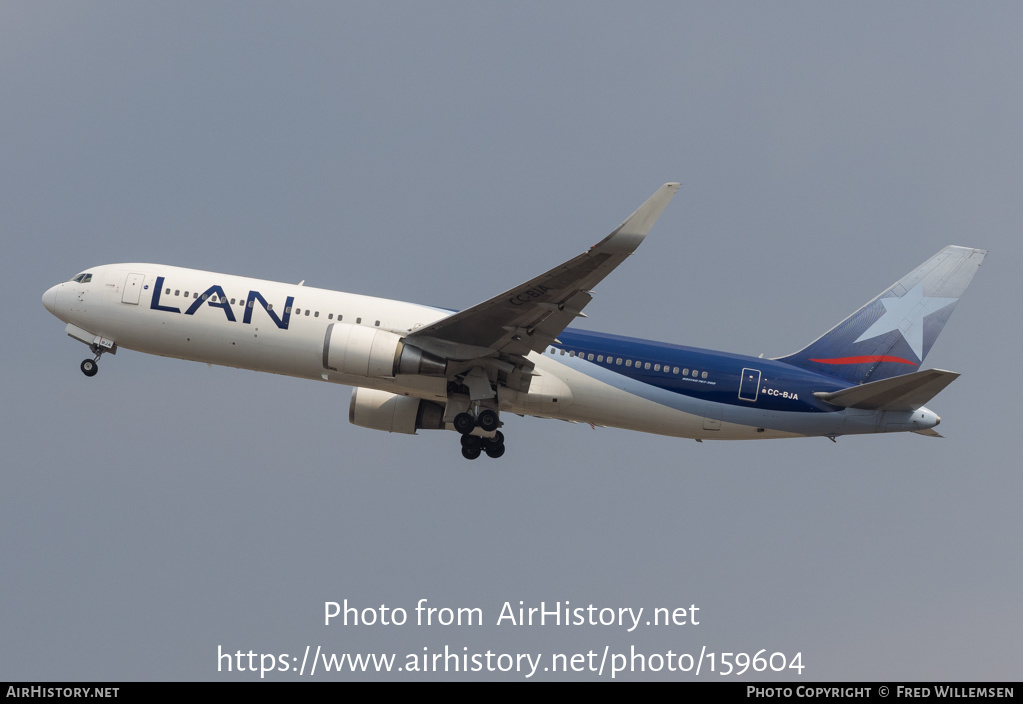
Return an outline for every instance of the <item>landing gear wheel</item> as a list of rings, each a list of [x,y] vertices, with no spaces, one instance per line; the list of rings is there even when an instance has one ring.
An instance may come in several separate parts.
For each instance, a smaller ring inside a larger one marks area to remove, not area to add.
[[[475,460],[480,456],[482,452],[481,448],[477,446],[478,447],[462,447],[462,456],[467,459],[471,460]]]
[[[505,453],[504,435],[498,430],[495,434],[494,438],[488,439],[483,439],[482,446],[483,451],[491,458],[499,458]]]
[[[88,377],[95,376],[98,372],[98,365],[96,361],[91,359],[82,360],[80,367],[82,372]]]
[[[486,432],[490,432],[496,430],[499,424],[499,418],[497,412],[491,409],[484,409],[479,414],[477,418],[477,425]]]
[[[462,412],[456,415],[453,420],[453,424],[456,431],[463,435],[467,435],[472,432],[476,424],[475,419],[470,414]]]
[[[472,435],[462,435],[460,440],[462,448],[479,449],[483,446],[483,440],[481,437]]]

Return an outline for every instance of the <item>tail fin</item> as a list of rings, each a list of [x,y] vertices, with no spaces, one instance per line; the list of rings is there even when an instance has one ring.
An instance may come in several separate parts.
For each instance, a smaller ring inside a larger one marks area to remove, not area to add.
[[[778,360],[856,383],[881,380],[916,371],[927,354],[986,255],[984,250],[949,245],[801,351]]]

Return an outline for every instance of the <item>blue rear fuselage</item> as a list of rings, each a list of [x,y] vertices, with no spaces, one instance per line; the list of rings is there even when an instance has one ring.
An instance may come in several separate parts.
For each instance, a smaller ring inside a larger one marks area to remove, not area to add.
[[[851,386],[848,382],[802,369],[779,361],[603,333],[585,331],[568,328],[559,336],[556,356],[559,361],[584,371],[591,364],[587,373],[605,382],[617,375],[669,393],[683,396],[698,401],[769,411],[809,413],[834,413],[843,409],[818,400],[812,393],[834,391]],[[578,363],[570,363],[573,357]]]

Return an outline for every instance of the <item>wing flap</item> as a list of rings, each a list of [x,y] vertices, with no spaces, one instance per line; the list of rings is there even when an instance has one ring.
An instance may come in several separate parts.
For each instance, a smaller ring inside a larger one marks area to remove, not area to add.
[[[833,392],[815,392],[814,396],[823,401],[837,406],[869,410],[915,410],[925,404],[958,377],[959,373],[943,370],[933,369],[921,371],[855,386]]]

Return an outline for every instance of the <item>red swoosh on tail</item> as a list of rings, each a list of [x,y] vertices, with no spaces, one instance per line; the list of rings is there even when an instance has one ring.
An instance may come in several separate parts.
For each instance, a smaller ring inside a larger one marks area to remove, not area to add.
[[[906,359],[893,356],[883,355],[870,355],[868,356],[860,356],[826,359],[810,359],[809,361],[827,364],[832,364],[836,365],[843,364],[859,364],[877,362],[890,362],[908,364],[915,367],[917,364]]]

